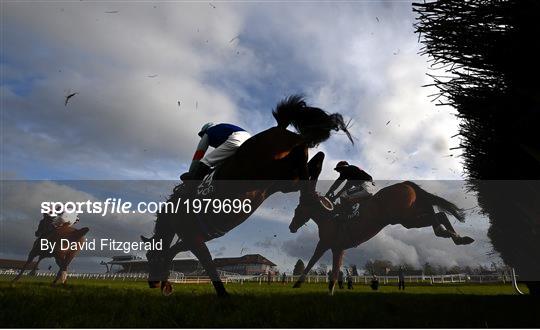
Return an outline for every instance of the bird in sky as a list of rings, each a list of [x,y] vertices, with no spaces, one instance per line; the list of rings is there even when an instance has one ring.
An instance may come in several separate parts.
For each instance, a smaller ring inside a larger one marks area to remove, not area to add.
[[[72,93],[66,96],[65,99],[65,106],[67,106],[70,99],[76,95],[80,93],[77,92],[73,92],[75,93]]]

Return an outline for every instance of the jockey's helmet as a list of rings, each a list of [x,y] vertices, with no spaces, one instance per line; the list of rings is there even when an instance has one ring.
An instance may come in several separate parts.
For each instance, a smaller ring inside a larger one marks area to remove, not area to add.
[[[339,172],[342,169],[348,166],[349,166],[349,165],[347,161],[340,161],[340,163],[339,161],[334,169],[335,170]]]
[[[199,133],[198,132],[199,137],[202,137],[210,127],[214,126],[215,125],[211,122],[207,122],[209,123],[204,124],[201,129]]]

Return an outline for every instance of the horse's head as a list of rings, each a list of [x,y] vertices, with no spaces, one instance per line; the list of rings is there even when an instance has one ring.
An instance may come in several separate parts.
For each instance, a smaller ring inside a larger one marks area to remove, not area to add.
[[[332,202],[328,198],[324,196],[319,196],[318,202],[314,203],[306,203],[300,202],[295,210],[295,214],[293,218],[289,227],[291,233],[296,233],[299,228],[305,224],[311,219],[315,219],[316,223],[320,216],[327,213],[332,212],[334,207]]]
[[[292,233],[296,233],[298,229],[310,220],[311,216],[310,208],[305,206],[303,205],[305,204],[300,203],[295,210],[295,213],[293,218],[289,226],[290,232]]]
[[[160,287],[161,282],[168,280],[170,267],[172,260],[165,251],[159,250],[148,250],[146,255],[148,262],[148,282],[150,288],[156,288]],[[151,242],[153,238],[147,238],[141,235],[141,240],[144,242]]]

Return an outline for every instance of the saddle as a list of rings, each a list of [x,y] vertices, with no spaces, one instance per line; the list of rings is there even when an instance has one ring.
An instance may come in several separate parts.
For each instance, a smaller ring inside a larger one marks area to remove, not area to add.
[[[35,231],[35,237],[39,238],[37,239],[44,238],[53,232],[56,228],[52,222],[51,223],[47,223],[39,226],[38,228],[39,229]]]
[[[333,219],[340,221],[346,220],[350,220],[358,216],[360,207],[362,203],[364,203],[372,197],[371,194],[361,198],[342,199],[340,204],[336,204]]]
[[[66,223],[57,227],[55,226],[54,226],[48,230],[43,232],[37,239],[41,239],[45,238],[52,241],[52,240],[56,240],[60,238],[66,238],[64,237],[77,233],[75,232],[84,231],[84,228],[80,229],[77,229]]]
[[[174,187],[173,192],[169,197],[168,202],[175,202],[179,199],[196,199],[211,198],[215,196],[216,190],[214,179],[214,175],[219,168],[219,166],[214,168],[199,181],[197,180],[187,180]],[[187,215],[195,224],[198,228],[200,233],[208,240],[219,237],[224,235],[227,231],[222,228],[220,223],[212,213],[192,213]]]

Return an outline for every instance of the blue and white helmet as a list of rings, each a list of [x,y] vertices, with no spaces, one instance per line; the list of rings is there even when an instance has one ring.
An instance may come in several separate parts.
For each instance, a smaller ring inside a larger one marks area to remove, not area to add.
[[[211,122],[207,122],[209,123],[204,124],[201,129],[199,133],[197,134],[201,137],[203,136],[210,127],[214,126],[215,125]]]

